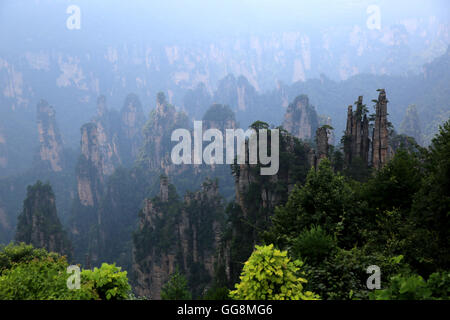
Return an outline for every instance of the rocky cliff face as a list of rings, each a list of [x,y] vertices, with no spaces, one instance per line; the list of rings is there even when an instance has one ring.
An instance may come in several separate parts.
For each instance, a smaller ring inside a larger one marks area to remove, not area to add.
[[[63,224],[67,221],[74,196],[74,169],[77,156],[71,151],[64,148],[63,142],[56,119],[55,109],[44,100],[40,100],[35,109],[29,111],[33,116],[34,120],[27,125],[27,130],[22,131],[12,120],[9,116],[0,117],[2,124],[0,128],[0,176],[3,176],[0,180],[0,242],[7,243],[13,240],[16,227],[17,214],[21,209],[27,188],[31,181],[48,181],[55,189],[55,193],[58,198],[57,209]],[[16,155],[21,155],[20,149],[26,145],[34,154],[34,158],[27,162],[28,168],[17,174],[10,170],[17,166],[18,159]],[[8,134],[4,134],[2,130],[4,123],[9,129]],[[26,132],[31,128],[35,132],[31,138]],[[27,123],[24,116],[22,124]],[[25,113],[25,110],[17,113]],[[17,131],[12,133],[11,129]]]
[[[106,176],[112,174],[114,168],[121,164],[120,135],[120,122],[119,117],[116,111],[107,109],[105,97],[101,96],[98,100],[98,115],[91,121],[91,125],[87,131],[86,127],[82,127],[82,138],[81,143],[82,155],[96,166],[102,174]]]
[[[122,149],[121,151],[124,164],[129,165],[135,160],[138,155],[140,147],[142,146],[143,138],[142,133],[142,129],[145,123],[145,117],[140,100],[136,94],[129,94],[126,98],[121,113],[121,137],[124,141],[122,144]]]
[[[273,93],[261,94],[258,90],[257,84],[248,79],[252,79],[242,75],[236,78],[234,75],[230,74],[218,82],[217,89],[213,96],[213,103],[228,105],[235,113],[240,126],[244,128],[247,127],[257,120],[278,122],[278,119],[274,119],[267,116],[269,114],[273,111],[274,106],[281,107],[282,103],[281,93],[277,91]],[[256,119],[254,115],[258,115]]]
[[[51,171],[58,172],[62,171],[64,167],[64,159],[63,142],[61,136],[55,117],[55,111],[53,107],[49,105],[47,101],[41,100],[37,106],[37,123],[39,142],[40,143],[39,158],[40,162],[45,163]]]
[[[107,107],[105,97],[100,96],[97,102],[97,115],[91,122],[86,124],[81,127],[81,155],[77,167],[78,195],[80,201],[83,206],[93,207],[98,204],[104,192],[104,187],[105,177],[111,174],[120,163],[119,143],[117,114],[113,111],[110,112]]]
[[[390,124],[387,119],[387,105],[388,101],[384,89],[379,89],[379,98],[373,102],[376,102],[375,110],[375,114],[371,115],[371,121],[374,120],[372,135],[372,140],[369,139],[369,120],[367,116],[368,111],[366,107],[363,103],[363,96],[359,97],[356,103],[356,111],[353,111],[352,105],[348,106],[347,121],[346,129],[342,141],[343,141],[345,164],[347,168],[351,167],[353,163],[358,163],[357,165],[369,166],[370,164],[376,169],[382,168],[392,155],[394,151],[390,145],[389,140],[390,131],[389,128]],[[371,152],[371,158],[369,161],[369,152]]]
[[[326,126],[333,129],[327,130],[328,142],[329,145],[333,145],[334,147],[335,141],[335,134],[333,126],[332,125],[332,119],[330,116],[320,115],[319,116],[319,127]],[[316,133],[317,135],[317,130]]]
[[[94,123],[88,123],[81,128],[81,149],[82,153],[78,162],[76,171],[77,173],[78,198],[83,206],[93,207],[99,203],[103,192],[105,174],[112,171],[113,167],[111,166],[105,168],[108,154],[104,152],[104,144],[102,147],[99,137],[99,131],[97,125]]]
[[[314,107],[309,104],[309,98],[305,95],[299,95],[288,107],[284,119],[283,123],[283,127],[290,133],[296,137],[303,140],[312,140],[318,127],[318,117]]]
[[[107,107],[105,96],[100,96],[97,102],[97,114],[92,121],[81,127],[81,153],[76,167],[77,187],[77,195],[72,212],[74,222],[71,227],[71,232],[77,240],[76,243],[75,254],[81,259],[80,255],[86,253],[92,263],[96,263],[101,255],[102,244],[112,241],[110,230],[116,228],[115,222],[122,221],[116,217],[108,216],[119,206],[115,202],[108,207],[111,212],[106,212],[102,210],[104,198],[117,189],[108,189],[107,181],[119,166],[130,166],[136,158],[139,146],[142,142],[141,130],[145,119],[140,101],[136,95],[129,94],[120,113]],[[104,220],[108,220],[106,226]]]
[[[185,113],[175,109],[175,107],[167,102],[163,93],[160,93],[157,98],[157,102],[156,109],[152,111],[143,131],[144,141],[137,162],[137,167],[147,172],[151,172],[162,173],[168,176],[177,187],[177,189],[181,194],[188,190],[192,190],[193,186],[200,185],[207,178],[218,178],[221,183],[221,191],[224,196],[231,196],[234,192],[233,187],[233,180],[230,173],[230,166],[226,164],[173,164],[171,157],[172,148],[179,142],[171,141],[171,136],[175,129],[187,129],[193,138],[192,123],[188,119]],[[214,104],[207,109],[202,119],[203,134],[208,129],[214,128],[220,130],[225,139],[225,130],[236,128],[237,124],[235,119],[234,112],[226,105]],[[194,155],[193,140],[191,142],[191,160],[194,160]],[[204,149],[210,143],[203,141],[202,145]]]
[[[183,103],[184,110],[188,113],[191,118],[198,120],[205,114],[210,106],[219,104],[228,106],[234,112],[240,127],[245,128],[251,125],[254,121],[258,120],[273,123],[281,123],[283,114],[277,111],[288,106],[289,96],[289,87],[279,82],[275,90],[264,92],[258,91],[257,88],[251,78],[241,75],[236,78],[233,74],[229,74],[222,79],[218,83],[217,89],[211,94],[211,89],[207,88],[204,84],[200,84],[194,89],[188,90],[184,96]]]
[[[216,251],[219,245],[223,219],[223,206],[216,183],[208,180],[204,182],[200,191],[193,193],[187,193],[183,201],[179,200],[173,186],[168,184],[166,177],[161,177],[160,195],[151,200],[147,199],[141,212],[139,227],[134,239],[133,263],[133,269],[136,279],[136,291],[138,295],[144,296],[154,299],[160,299],[161,288],[177,267],[186,275],[194,296],[199,296],[211,283],[214,272],[214,264],[216,260]]]
[[[328,142],[328,131],[329,129],[325,126],[321,126],[323,127],[318,128],[316,132],[316,161],[315,165],[316,167],[319,165],[320,161],[327,157],[328,157],[328,148],[329,150]]]
[[[226,77],[219,81],[218,87],[213,99],[214,101],[229,105],[235,112],[249,110],[247,109],[252,108],[257,100],[257,93],[255,89],[249,82],[246,77],[240,76],[236,79],[232,74],[226,75]]]
[[[184,128],[189,129],[189,124],[187,116],[182,112],[178,112],[173,105],[168,103],[164,94],[160,92],[157,97],[156,105],[156,109],[152,111],[151,115],[144,128],[144,142],[138,160],[142,166],[150,170],[164,170],[167,175],[170,171],[178,169],[173,167],[170,157],[172,143],[171,140],[171,134],[175,129]]]
[[[244,262],[249,258],[254,246],[260,239],[260,230],[264,230],[268,226],[275,207],[286,202],[289,193],[297,183],[304,183],[308,172],[315,164],[315,151],[308,145],[285,131],[280,133],[280,165],[278,173],[272,176],[261,176],[258,165],[248,164],[232,165],[233,174],[235,179],[235,203],[228,207],[229,223],[222,239],[222,244],[219,251],[219,261],[217,271],[220,278],[226,279],[227,283],[231,284],[237,281]]]
[[[218,165],[214,164],[197,168],[195,169],[198,171],[200,170],[207,171],[210,169],[213,171],[218,171],[215,169],[220,168],[223,174],[230,175],[230,172],[224,168],[229,166],[226,163],[226,129],[236,129],[237,125],[235,117],[235,114],[228,105],[213,104],[207,110],[203,117],[203,133],[209,129],[218,129],[222,134],[224,140],[223,149],[223,154],[224,158],[223,161],[224,165]],[[219,175],[222,184],[225,179]],[[232,178],[227,180],[232,184]]]
[[[58,218],[55,203],[55,198],[51,186],[47,184],[45,185],[39,181],[34,185],[28,187],[27,193],[27,197],[24,202],[22,213],[19,215],[16,235],[15,240],[19,242],[24,242],[32,245],[38,248],[44,248],[50,251],[59,253],[65,255],[71,256],[71,246]]]
[[[367,116],[367,109],[363,102],[363,97],[359,95],[356,105],[356,109],[354,112],[352,105],[348,106],[346,131],[344,137],[344,144],[345,162],[348,167],[358,158],[368,166],[370,141],[369,136],[369,122]]]
[[[304,179],[308,170],[315,165],[316,153],[309,144],[300,141],[295,137],[286,132],[280,132],[280,154],[287,155],[283,160],[280,156],[280,167],[278,173],[272,176],[261,176],[259,170],[259,165],[246,163],[233,165],[233,174],[235,179],[236,201],[240,206],[245,216],[251,206],[253,208],[255,203],[247,202],[246,194],[252,189],[252,186],[258,185],[259,194],[254,194],[257,198],[256,203],[261,203],[264,208],[272,209],[281,202],[287,199],[287,194],[291,191],[295,184]],[[275,186],[283,186],[283,191],[276,190]],[[246,149],[248,153],[248,145]],[[286,194],[282,193],[286,190]]]
[[[388,101],[386,97],[386,93],[384,89],[379,89],[379,96],[376,105],[375,123],[374,126],[372,142],[372,164],[375,169],[379,169],[383,167],[388,160],[389,154],[388,128],[387,113],[387,105]]]
[[[104,186],[105,178],[113,173],[116,168],[121,165],[130,165],[136,158],[140,146],[142,142],[142,136],[141,132],[145,119],[139,99],[135,94],[129,94],[126,99],[123,107],[119,115],[115,110],[108,109],[104,95],[99,97],[97,103],[97,114],[91,122],[82,126],[81,131],[81,157],[79,161],[77,172],[78,182],[78,193],[81,203],[86,206],[94,206],[95,199],[99,200]]]

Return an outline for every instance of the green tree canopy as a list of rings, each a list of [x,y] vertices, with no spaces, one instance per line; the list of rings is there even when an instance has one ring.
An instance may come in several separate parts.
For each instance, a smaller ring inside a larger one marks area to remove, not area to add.
[[[314,225],[320,225],[327,233],[332,234],[342,231],[342,221],[352,212],[354,193],[350,185],[346,183],[345,178],[339,174],[335,174],[328,159],[325,159],[320,162],[317,172],[313,167],[307,175],[306,183],[302,186],[296,186],[290,194],[288,202],[283,206],[277,207],[272,218],[272,227],[264,235],[266,242],[274,242],[283,247],[289,244],[292,239],[293,239],[304,230],[310,228]]]
[[[254,251],[244,266],[241,276],[241,282],[236,285],[236,290],[230,292],[231,298],[241,300],[314,300],[319,298],[313,292],[303,290],[303,284],[308,281],[302,277],[303,273],[300,270],[303,263],[299,260],[292,261],[287,255],[287,251],[276,250],[272,244],[268,246],[256,246]]]
[[[169,281],[163,286],[161,293],[161,300],[188,300],[192,299],[191,292],[190,294],[189,290],[186,277],[177,270],[170,277]]]
[[[131,287],[128,283],[127,275],[114,265],[103,264],[100,269],[80,271],[80,289],[69,289],[67,283],[71,274],[67,272],[68,265],[66,258],[55,253],[49,253],[44,249],[36,249],[29,245],[21,244],[13,244],[0,248],[0,300],[97,300],[128,299]]]

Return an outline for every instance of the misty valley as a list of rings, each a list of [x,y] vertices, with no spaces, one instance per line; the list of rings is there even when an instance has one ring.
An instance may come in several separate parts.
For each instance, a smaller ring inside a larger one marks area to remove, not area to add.
[[[82,1],[72,4],[42,0],[31,3],[8,1],[0,5],[0,149],[0,300],[450,300],[450,12],[448,2],[435,0],[422,7],[419,2],[347,1],[304,4],[212,1],[196,0],[189,4],[171,0],[166,3],[131,1],[128,5],[115,0],[105,4]],[[220,308],[203,305],[178,304],[178,314],[198,316],[272,314],[271,305],[233,305],[232,301]]]

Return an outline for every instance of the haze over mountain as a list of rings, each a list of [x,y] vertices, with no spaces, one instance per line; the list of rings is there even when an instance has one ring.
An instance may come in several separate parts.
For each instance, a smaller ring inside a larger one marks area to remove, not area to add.
[[[185,92],[202,84],[211,96],[219,85],[219,81],[229,74],[244,77],[259,95],[279,88],[281,84],[303,83],[309,79],[318,79],[324,76],[335,81],[345,80],[360,74],[403,76],[422,73],[424,64],[445,53],[450,40],[449,5],[447,1],[373,1],[316,1],[312,4],[288,1],[228,1],[219,5],[211,1],[190,1],[188,5],[181,1],[150,2],[141,0],[125,4],[120,1],[62,1],[37,0],[33,1],[3,1],[0,5],[0,38],[4,44],[0,50],[0,101],[2,117],[22,130],[26,141],[36,141],[34,134],[26,131],[34,125],[35,103],[44,98],[55,107],[65,141],[71,148],[78,145],[79,127],[91,118],[98,96],[105,95],[113,108],[119,109],[126,95],[133,91],[141,98],[145,113],[150,110],[157,92],[165,91],[169,101],[189,114],[195,113],[184,102]],[[65,12],[73,4],[80,9],[80,29],[68,29],[67,21],[73,14]],[[335,115],[328,105],[319,104],[321,97],[316,94],[309,96],[320,114]],[[379,9],[379,29],[372,25],[374,12],[373,5]],[[278,114],[279,102],[274,99],[268,107]],[[18,164],[23,168],[28,165],[30,156],[26,156]],[[309,92],[296,92],[289,100],[300,94]],[[342,123],[337,126],[342,133]],[[407,106],[402,106],[402,115]]]
[[[360,0],[307,1],[233,0],[152,1],[136,0],[5,0],[0,3],[0,299],[11,298],[15,266],[27,268],[29,260],[38,265],[47,253],[21,245],[1,246],[15,240],[67,256],[70,262],[87,269],[113,262],[128,272],[113,277],[125,287],[110,289],[121,298],[132,298],[128,281],[137,297],[166,298],[172,282],[180,281],[186,288],[182,297],[225,299],[234,297],[269,298],[259,291],[246,296],[245,269],[265,271],[253,263],[276,260],[251,257],[266,254],[303,260],[308,279],[305,296],[296,286],[295,298],[368,299],[370,292],[366,289],[367,265],[382,265],[385,287],[390,277],[430,277],[430,296],[441,298],[448,292],[449,238],[448,197],[450,110],[450,3],[446,0]],[[228,130],[253,128],[259,142],[266,136],[268,164],[263,162],[262,145],[253,150],[250,136],[241,140],[245,156],[258,150],[255,164],[250,156],[242,163],[226,152],[239,146],[228,147]],[[107,264],[102,271],[84,272],[98,280],[117,269]],[[65,267],[62,257],[53,271],[60,287]],[[174,160],[174,144],[182,145],[182,164]],[[109,297],[96,286],[88,297]],[[173,132],[183,132],[181,141],[173,141]],[[9,263],[25,252],[25,262]],[[226,161],[206,162],[206,158],[220,159],[226,153]],[[204,162],[195,162],[198,148]],[[39,297],[60,297],[39,291]],[[273,174],[261,174],[269,168],[277,168]],[[195,130],[201,119],[202,133]],[[405,286],[394,283],[389,290]]]

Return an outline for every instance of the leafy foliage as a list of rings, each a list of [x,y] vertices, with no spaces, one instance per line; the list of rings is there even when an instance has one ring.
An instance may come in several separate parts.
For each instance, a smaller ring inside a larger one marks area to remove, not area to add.
[[[17,244],[11,243],[5,246],[0,246],[0,276],[3,271],[10,269],[15,265],[21,263],[27,263],[31,261],[36,259],[38,260],[50,257],[55,259],[58,255],[55,253],[49,253],[44,249],[38,248],[34,248],[32,245],[26,244],[22,242]]]
[[[353,212],[352,207],[353,197],[354,193],[349,184],[347,184],[344,177],[338,174],[334,174],[329,161],[326,159],[321,161],[318,170],[311,169],[307,177],[305,185],[301,187],[296,186],[289,196],[289,199],[285,206],[280,206],[275,209],[275,213],[272,219],[273,226],[264,234],[266,242],[274,242],[281,246],[287,246],[293,238],[304,230],[310,228],[314,225],[319,225],[328,233],[333,234],[341,232],[345,226],[345,218]],[[338,240],[347,242],[355,239],[351,238],[348,240],[342,237]],[[349,236],[351,236],[351,230],[349,230]]]
[[[406,275],[396,275],[392,277],[388,288],[381,290],[377,290],[370,294],[371,299],[382,300],[426,300],[445,299],[449,299],[450,295],[450,273],[446,272],[442,273],[433,273],[426,282],[421,276],[416,274]]]
[[[121,268],[116,266],[115,264],[111,264],[103,263],[100,268],[94,268],[94,270],[82,270],[81,277],[93,282],[93,286],[99,296],[101,300],[120,300],[127,299],[131,290],[131,288],[128,282],[127,273],[126,271],[121,271]]]
[[[28,243],[38,247],[43,247],[48,250],[52,250],[71,257],[71,245],[66,233],[63,229],[57,214],[55,202],[55,197],[52,188],[49,183],[45,184],[38,180],[34,185],[27,186],[27,196],[23,204],[23,210],[18,217],[18,222],[16,234],[16,241]]]
[[[208,290],[207,291],[203,297],[204,300],[230,300],[229,294],[229,290],[227,287],[223,286],[222,287],[216,286],[214,286]]]
[[[417,267],[429,273],[433,270],[439,269],[447,269],[450,264],[450,196],[449,192],[450,188],[450,119],[440,127],[439,133],[432,141],[432,143],[425,155],[425,161],[424,165],[426,172],[418,191],[414,196],[411,212],[411,221],[417,228],[417,236],[412,239],[413,245],[419,248],[424,248],[418,252],[425,259],[416,259]]]
[[[307,263],[317,264],[333,253],[337,246],[336,239],[332,236],[328,235],[320,226],[313,226],[308,230],[303,231],[294,241],[291,252],[293,252],[294,256],[302,258]]]
[[[387,257],[382,254],[368,252],[367,248],[355,248],[348,250],[338,248],[335,252],[319,263],[305,264],[304,268],[308,281],[305,287],[309,290],[313,290],[319,294],[322,298],[334,300],[357,299],[367,299],[369,292],[366,286],[368,275],[366,271],[368,266],[375,264],[382,270],[382,286],[384,283],[384,279],[399,272],[405,266],[401,263],[401,257]]]
[[[68,264],[66,258],[54,253],[49,253],[44,249],[35,249],[31,245],[17,244],[11,244],[1,249],[0,254],[1,271],[0,276],[0,300],[69,300],[128,299],[130,288],[126,274],[114,265],[105,264],[99,269],[81,271],[80,289],[68,289],[67,282],[70,275],[67,271]]]
[[[346,177],[332,171],[329,161],[322,161],[318,169],[310,171],[304,185],[297,185],[290,194],[287,203],[276,208],[272,219],[272,225],[264,234],[265,243],[274,243],[282,249],[288,249],[293,258],[300,258],[305,262],[303,269],[308,279],[304,289],[316,292],[324,299],[384,299],[448,299],[448,268],[450,261],[449,179],[450,165],[450,119],[441,128],[428,150],[418,147],[396,150],[395,156],[381,169],[371,174],[365,182],[355,181],[351,174],[345,171]],[[381,283],[383,290],[371,293],[366,286],[367,275],[366,270],[369,265],[377,265],[381,270]],[[331,239],[336,241],[333,246]]]
[[[299,271],[303,264],[300,260],[292,261],[287,255],[287,251],[282,251],[275,249],[273,245],[267,246],[256,246],[254,251],[244,266],[241,277],[241,282],[236,285],[236,290],[230,292],[230,296],[234,299],[249,300],[311,300],[318,299],[318,296],[311,292],[303,290],[303,284],[308,281],[300,276],[304,273]]]
[[[67,287],[67,279],[69,275],[65,272],[68,265],[64,257],[55,258],[49,256],[40,260],[35,259],[27,263],[21,263],[16,265],[11,269],[4,271],[0,279],[0,300],[61,300],[98,299],[97,293],[93,288],[91,282],[83,282],[80,289],[70,290]]]
[[[193,299],[189,290],[186,277],[180,273],[178,269],[172,274],[169,280],[163,287],[161,291],[161,300],[188,300]]]

